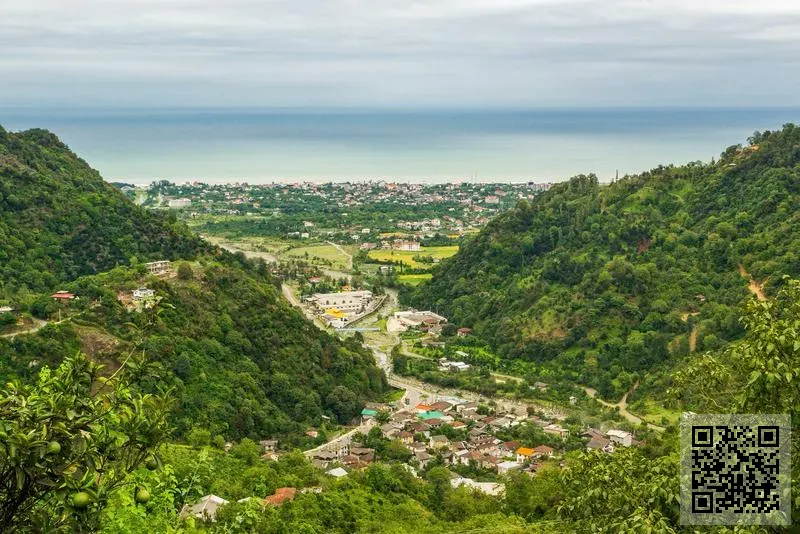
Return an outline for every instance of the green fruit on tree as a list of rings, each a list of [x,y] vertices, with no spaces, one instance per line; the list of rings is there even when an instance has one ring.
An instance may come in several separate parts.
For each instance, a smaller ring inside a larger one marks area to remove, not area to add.
[[[136,492],[135,497],[135,501],[140,504],[143,504],[149,501],[150,497],[150,494],[148,490],[144,488],[139,488]]]
[[[81,491],[73,495],[72,500],[72,504],[74,508],[79,509],[84,509],[90,504],[91,500],[90,495],[86,492]]]
[[[47,446],[47,453],[50,454],[59,454],[61,451],[61,446],[59,442],[57,441],[50,441]]]
[[[151,456],[146,459],[145,465],[148,470],[156,470],[158,467],[158,463],[157,459],[153,456]]]

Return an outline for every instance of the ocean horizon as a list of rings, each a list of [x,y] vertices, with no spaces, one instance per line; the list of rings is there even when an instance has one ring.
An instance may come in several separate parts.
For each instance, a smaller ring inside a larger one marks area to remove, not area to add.
[[[145,184],[154,180],[267,183],[271,182],[387,180],[413,182],[479,181],[484,182],[558,182],[578,174],[595,173],[603,181],[663,165],[712,160],[728,146],[744,142],[755,130],[776,129],[800,116],[799,108],[587,108],[583,109],[487,110],[269,109],[66,109],[0,108],[0,125],[12,131],[34,128],[50,129],[108,180]]]

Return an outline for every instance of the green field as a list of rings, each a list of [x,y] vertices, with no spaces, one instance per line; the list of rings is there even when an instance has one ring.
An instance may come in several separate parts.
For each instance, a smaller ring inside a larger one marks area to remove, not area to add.
[[[416,269],[432,269],[436,264],[427,264],[416,261],[413,257],[424,256],[429,256],[441,260],[453,256],[458,250],[459,246],[440,246],[438,247],[422,247],[420,251],[375,250],[370,251],[368,255],[370,258],[380,262],[401,262],[409,267]]]
[[[330,265],[337,269],[349,269],[348,257],[333,246],[325,244],[316,245],[293,248],[282,253],[284,257],[306,258],[306,254],[311,261],[315,258],[331,262]]]
[[[428,273],[423,274],[407,274],[399,275],[397,278],[400,283],[411,286],[416,286],[432,278],[432,274]]]
[[[669,424],[677,424],[679,420],[681,412],[664,407],[649,399],[637,402],[629,406],[629,410],[641,417],[646,421],[653,424],[660,425],[665,424],[661,417],[665,417],[669,422]]]

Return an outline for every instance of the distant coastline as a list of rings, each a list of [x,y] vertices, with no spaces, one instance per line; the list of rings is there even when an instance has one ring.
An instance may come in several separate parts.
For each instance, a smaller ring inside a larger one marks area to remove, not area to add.
[[[452,181],[509,182],[557,182],[577,174],[595,172],[603,182],[617,174],[636,173],[672,162],[709,161],[728,145],[742,143],[756,129],[778,129],[785,123],[800,119],[800,109],[772,108],[695,109],[691,108],[610,108],[559,110],[379,110],[349,109],[176,109],[67,110],[53,109],[0,109],[0,124],[12,130],[40,127],[49,129],[82,155],[109,180],[149,184],[152,180],[261,183],[308,181],[312,182],[381,180],[425,183]]]

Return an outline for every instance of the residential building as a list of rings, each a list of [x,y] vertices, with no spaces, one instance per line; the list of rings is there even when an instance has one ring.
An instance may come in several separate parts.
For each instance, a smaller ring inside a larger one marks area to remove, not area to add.
[[[193,517],[204,520],[215,521],[217,512],[220,507],[226,505],[229,501],[215,495],[206,495],[192,505],[184,505],[180,512],[180,517],[183,518]]]
[[[144,287],[142,287],[134,290],[132,296],[133,300],[141,300],[150,299],[155,296],[155,291]]]
[[[542,429],[546,433],[559,436],[562,440],[566,440],[567,436],[568,436],[569,432],[568,430],[556,424],[549,424]]]
[[[606,433],[609,439],[616,444],[621,445],[626,447],[630,447],[633,443],[633,435],[629,432],[623,430],[611,429]]]
[[[518,462],[522,463],[533,459],[535,455],[534,449],[525,447],[521,447],[516,450],[516,457]]]
[[[327,474],[334,477],[335,478],[340,478],[345,476],[348,474],[346,470],[341,467],[337,467],[335,468],[330,470],[325,473]]]
[[[160,260],[162,261],[149,262],[145,264],[149,274],[158,276],[167,274],[171,272],[171,262],[167,260]]]
[[[274,506],[279,506],[285,503],[294,499],[297,493],[297,489],[293,487],[285,487],[281,488],[277,488],[274,494],[269,496],[264,499],[264,504],[268,504]]]
[[[346,314],[354,314],[364,311],[369,305],[373,299],[373,295],[371,291],[365,290],[360,291],[351,291],[336,293],[316,293],[309,300],[321,310],[327,310],[334,309]]]
[[[505,461],[497,464],[498,474],[505,474],[511,471],[520,469],[521,465],[515,461]]]

